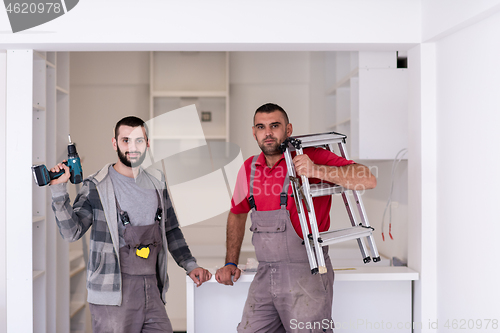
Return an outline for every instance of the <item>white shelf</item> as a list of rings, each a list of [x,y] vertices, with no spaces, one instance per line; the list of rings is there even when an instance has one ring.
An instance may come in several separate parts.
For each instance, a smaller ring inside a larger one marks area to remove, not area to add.
[[[35,223],[40,222],[45,220],[45,216],[40,216],[34,215],[33,218],[33,223]]]
[[[58,93],[69,94],[69,91],[62,88],[58,86],[56,86],[56,90]]]
[[[78,259],[83,258],[83,252],[81,251],[70,251],[69,254],[69,259],[70,263]]]
[[[205,138],[207,140],[225,140],[226,138],[226,136],[224,135],[206,135]]]
[[[34,56],[35,56],[39,58],[45,60],[46,58],[46,54],[45,56],[44,52],[36,51],[33,52]]]
[[[77,260],[83,257],[82,251],[78,254],[70,254],[74,265],[70,267],[69,252],[69,244],[62,239],[57,230],[57,226],[50,212],[51,199],[47,187],[39,187],[33,183],[32,204],[32,225],[33,233],[30,253],[31,267],[33,274],[33,326],[37,332],[69,332],[71,327],[76,322],[80,323],[81,317],[85,317],[85,313],[80,310],[85,308],[84,296],[85,292],[85,273],[80,273],[85,270],[83,259]],[[44,52],[34,51],[33,60],[33,98],[32,102],[33,114],[33,122],[32,129],[33,133],[32,160],[33,165],[55,163],[56,157],[66,153],[67,142],[65,137],[69,130],[69,52]],[[72,299],[81,299],[80,304],[71,304],[71,312],[82,314],[70,319],[68,311]],[[58,294],[56,290],[67,290]],[[76,275],[72,280],[70,274]],[[63,313],[67,315],[57,315]]]
[[[74,277],[76,275],[85,270],[85,264],[83,263],[74,269],[70,271],[70,278]]]
[[[33,109],[37,111],[44,111],[47,109],[44,106],[33,104]]]
[[[355,68],[347,75],[342,78],[333,85],[326,93],[328,95],[332,95],[336,94],[337,89],[341,88],[339,87],[347,86],[348,82],[349,84],[350,79],[357,76],[359,72],[359,68]]]
[[[329,126],[330,127],[327,127],[332,129],[344,124],[350,123],[351,119],[352,118],[349,118],[345,119],[341,121],[335,123]]]
[[[225,91],[153,91],[151,94],[152,97],[178,97],[182,98],[184,97],[188,98],[209,97],[227,97],[227,92]]]
[[[37,270],[38,271],[33,271],[33,281],[40,277],[44,274],[45,274],[45,271],[41,271]]]
[[[86,303],[82,301],[71,301],[70,304],[70,318],[74,316],[81,310],[85,308]]]

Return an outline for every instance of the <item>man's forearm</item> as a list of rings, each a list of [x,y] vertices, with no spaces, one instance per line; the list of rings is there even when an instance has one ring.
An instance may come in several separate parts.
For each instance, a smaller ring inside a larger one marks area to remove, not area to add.
[[[70,242],[80,239],[90,226],[93,220],[93,210],[88,200],[89,190],[88,184],[84,182],[82,188],[76,197],[74,205],[71,206],[69,197],[65,184],[49,185],[52,193],[52,208],[54,212],[57,224],[61,234],[64,239]]]
[[[166,232],[167,242],[169,251],[173,258],[179,266],[185,269],[188,274],[194,269],[198,267],[196,260],[193,256],[185,240],[183,233],[179,227],[176,227]]]
[[[241,214],[234,214],[231,212],[229,212],[227,226],[226,251],[226,263],[230,262],[238,264],[239,256],[243,239],[244,237],[246,220],[247,218],[247,213]]]
[[[352,164],[340,167],[320,165],[315,165],[315,178],[319,178],[319,179],[337,184],[347,189],[360,190],[371,189],[375,187],[377,183],[375,176],[370,172],[369,168],[361,164]]]

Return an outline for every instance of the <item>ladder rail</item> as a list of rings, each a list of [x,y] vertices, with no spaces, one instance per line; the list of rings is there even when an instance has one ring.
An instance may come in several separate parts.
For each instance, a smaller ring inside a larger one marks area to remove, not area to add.
[[[294,136],[294,138],[300,140],[302,148],[321,145],[338,143],[345,141],[346,137],[345,135],[335,132],[328,132],[326,133],[321,133],[309,135]]]
[[[307,235],[309,234],[309,230],[305,213],[295,182],[290,180],[298,213],[302,232],[304,239],[304,243],[306,250],[307,255],[309,260],[311,272],[314,274],[318,271],[318,266],[313,252],[310,244],[307,240]],[[287,165],[288,173],[290,177],[295,177],[296,175],[291,156],[289,148],[284,152],[285,160]]]
[[[352,203],[346,192],[342,192],[342,196],[347,212],[349,218],[353,227],[355,227],[359,225],[358,221],[357,223],[357,218],[354,212],[352,207],[353,207]],[[358,248],[359,246],[360,250],[363,260],[364,263],[368,263],[372,260],[368,254],[365,243],[363,242],[362,238],[357,238]],[[333,147],[330,143],[328,146],[330,151],[333,153]],[[341,153],[346,154],[345,151],[341,150]]]
[[[318,225],[314,208],[313,201],[310,191],[309,182],[307,176],[301,175],[302,184],[302,188],[304,193],[304,200],[308,202],[309,208],[308,214],[310,227],[311,227],[312,239],[316,253],[317,260],[319,273],[322,274],[326,273],[326,266],[321,244],[320,243],[320,237],[319,232]],[[298,155],[302,155],[303,153],[302,147],[296,150]]]
[[[361,217],[363,225],[367,227],[370,227],[368,220],[361,197],[358,191],[353,191],[353,194],[355,198],[359,213]],[[377,249],[373,235],[367,236],[367,240],[371,249],[373,258],[373,261],[376,262],[380,261],[380,256]]]

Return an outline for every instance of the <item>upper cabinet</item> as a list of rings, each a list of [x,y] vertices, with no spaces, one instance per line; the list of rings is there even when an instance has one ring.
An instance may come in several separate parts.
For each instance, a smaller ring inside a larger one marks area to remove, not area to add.
[[[195,104],[204,134],[204,138],[190,138],[189,127],[186,123],[186,132],[179,129],[182,134],[170,132],[166,133],[157,128],[152,129],[153,144],[166,140],[183,138],[188,139],[200,139],[229,141],[229,99],[228,52],[150,52],[150,115],[151,119],[167,112]]]
[[[408,127],[407,119],[408,105],[408,72],[406,68],[397,68],[397,52],[337,52],[325,54],[325,66],[327,87],[326,94],[326,109],[327,129],[348,135],[347,146],[350,153],[349,158],[356,159],[394,159],[397,153],[402,149],[407,148],[408,141],[407,137]]]

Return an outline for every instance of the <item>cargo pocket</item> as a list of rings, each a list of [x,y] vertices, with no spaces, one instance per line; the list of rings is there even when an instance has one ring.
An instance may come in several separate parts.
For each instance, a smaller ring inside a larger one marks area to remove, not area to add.
[[[286,253],[286,239],[285,235],[286,227],[286,221],[280,211],[253,211],[251,214],[251,218],[252,224],[249,230],[253,232],[252,242],[255,248],[256,255],[258,262],[277,262],[283,260],[283,254]]]

